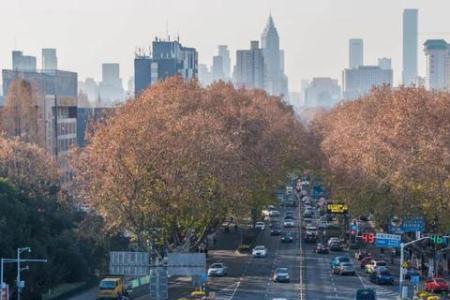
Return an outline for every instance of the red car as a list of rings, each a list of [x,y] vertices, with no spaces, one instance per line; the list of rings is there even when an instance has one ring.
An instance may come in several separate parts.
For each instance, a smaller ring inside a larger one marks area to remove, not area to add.
[[[434,279],[426,280],[424,286],[425,291],[430,292],[448,292],[449,288],[448,284],[444,279],[440,278],[432,278]]]

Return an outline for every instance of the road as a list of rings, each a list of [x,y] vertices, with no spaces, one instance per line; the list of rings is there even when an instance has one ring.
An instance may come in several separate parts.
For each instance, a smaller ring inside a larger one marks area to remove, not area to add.
[[[209,286],[212,291],[216,291],[216,300],[272,300],[273,298],[299,299],[300,277],[299,265],[300,261],[299,229],[297,226],[288,230],[294,233],[295,239],[293,243],[281,243],[280,236],[270,236],[270,230],[268,227],[259,235],[257,244],[266,246],[268,250],[268,256],[265,258],[254,258],[249,255],[233,256],[221,256],[215,255],[215,260],[225,263],[229,268],[229,274],[225,277],[220,277],[210,278],[209,282]],[[272,283],[271,276],[274,270],[279,267],[289,267],[290,283]],[[280,221],[283,221],[284,209],[281,209],[281,214]]]

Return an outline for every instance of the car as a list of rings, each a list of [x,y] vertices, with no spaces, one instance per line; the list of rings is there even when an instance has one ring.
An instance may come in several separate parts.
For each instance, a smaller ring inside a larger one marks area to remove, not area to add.
[[[227,267],[222,263],[214,263],[210,265],[208,269],[208,276],[226,276],[227,274]]]
[[[449,286],[447,282],[442,278],[438,278],[436,277],[425,281],[424,284],[424,289],[425,291],[434,293],[436,292],[440,293],[441,292],[448,292],[449,290]]]
[[[380,267],[385,267],[387,266],[386,262],[382,260],[378,260],[372,259],[365,265],[365,269],[366,273],[371,273],[375,272],[376,269]]]
[[[393,285],[394,283],[394,279],[393,277],[387,269],[383,268],[379,268],[372,273],[370,274],[369,279],[372,282],[378,284],[384,284]]]
[[[294,238],[292,233],[290,232],[283,232],[281,236],[281,242],[284,243],[289,243],[293,242]]]
[[[341,263],[347,262],[350,263],[350,258],[347,256],[335,256],[330,262],[330,267],[331,269],[335,268]]]
[[[329,249],[323,244],[322,243],[318,243],[315,248],[315,253],[320,254],[327,254],[329,253]]]
[[[306,225],[306,231],[309,231],[317,233],[318,229],[318,227],[311,224],[307,224],[309,225]]]
[[[290,276],[289,278],[288,268],[284,267],[278,267],[274,272],[272,278],[274,282],[290,282]]]
[[[265,230],[265,223],[263,222],[256,222],[255,226],[255,230],[256,229],[263,231]]]
[[[363,271],[365,268],[366,264],[367,264],[372,260],[375,258],[371,256],[367,256],[360,260],[360,267]]]
[[[291,219],[287,219],[287,220],[285,219],[283,223],[283,226],[286,228],[290,228],[295,226],[295,224],[293,220]]]
[[[305,210],[303,214],[303,217],[306,218],[312,218],[313,216],[313,211],[311,210]]]
[[[343,247],[341,243],[339,242],[333,242],[329,244],[329,249],[332,251],[337,251],[335,252],[343,251]]]
[[[345,275],[347,274],[351,275],[355,275],[356,273],[354,265],[348,262],[343,262],[339,264],[337,268],[337,274],[341,275]]]
[[[289,215],[287,211],[285,218],[284,216],[284,220],[295,220],[295,219],[292,214],[291,212]]]
[[[327,242],[328,246],[332,243],[335,242],[340,242],[340,239],[337,237],[330,237]]]
[[[271,229],[270,235],[272,236],[276,236],[281,235],[282,232],[280,227],[278,225],[277,223],[277,225],[273,225]]]
[[[356,291],[355,300],[375,300],[377,299],[376,292],[374,289],[369,288],[365,288],[363,289],[359,289]]]
[[[274,209],[269,211],[269,216],[274,217],[281,215],[279,214],[281,213],[277,210]]]
[[[293,211],[286,211],[285,215],[286,213],[286,215],[285,219],[286,217],[290,217],[295,218],[293,217],[294,213]]]
[[[267,255],[267,248],[265,246],[261,245],[260,246],[256,246],[252,251],[252,256],[255,257],[259,258],[266,257]]]
[[[311,218],[304,218],[303,221],[303,228],[305,228],[305,230],[308,225],[312,225],[313,223],[313,219]]]
[[[307,243],[315,243],[317,240],[317,236],[315,232],[308,231],[305,233],[304,240]]]
[[[319,229],[326,229],[328,226],[328,222],[326,221],[319,221],[319,224],[318,225]]]

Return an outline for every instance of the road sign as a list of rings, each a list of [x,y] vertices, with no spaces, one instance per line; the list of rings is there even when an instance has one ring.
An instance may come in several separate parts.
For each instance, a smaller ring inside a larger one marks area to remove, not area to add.
[[[340,214],[347,213],[348,211],[348,206],[347,204],[335,203],[331,203],[327,205],[327,209],[328,213],[336,214]]]
[[[206,273],[206,255],[203,253],[168,253],[168,272],[170,276],[193,276],[197,275],[200,276]]]
[[[423,232],[425,227],[425,222],[423,218],[417,217],[419,218],[413,218],[405,219],[402,224],[401,227],[402,231],[406,233],[411,232],[419,232],[417,231]]]
[[[142,276],[148,274],[149,264],[149,254],[146,252],[126,252],[122,251],[118,252],[114,251],[110,253],[110,258],[109,273],[112,275],[117,275]]]
[[[410,279],[411,284],[416,285],[418,285],[420,281],[420,276],[418,275],[412,275]]]
[[[401,240],[401,236],[399,235],[393,234],[377,233],[375,237],[375,246],[379,248],[399,248],[400,246]]]
[[[168,298],[168,276],[167,271],[165,267],[155,267],[150,270],[150,299],[153,300],[167,300]]]

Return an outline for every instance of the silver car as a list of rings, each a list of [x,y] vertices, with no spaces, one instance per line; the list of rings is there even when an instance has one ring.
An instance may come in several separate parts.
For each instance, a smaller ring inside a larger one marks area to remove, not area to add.
[[[346,274],[350,275],[354,275],[356,274],[354,265],[350,263],[346,262],[342,263],[340,263],[337,269],[337,273],[340,275],[346,275]]]
[[[227,274],[227,267],[222,263],[213,263],[208,269],[208,276],[226,276]]]

